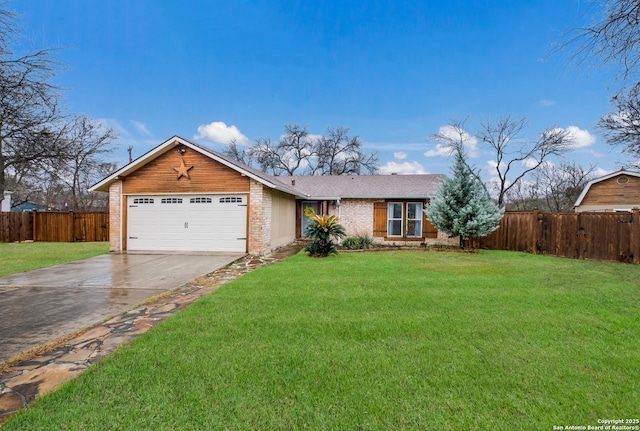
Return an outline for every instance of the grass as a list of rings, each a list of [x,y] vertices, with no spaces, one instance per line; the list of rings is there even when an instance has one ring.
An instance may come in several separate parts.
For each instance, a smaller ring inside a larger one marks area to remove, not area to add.
[[[107,253],[109,250],[108,242],[66,243],[33,242],[31,243],[20,243],[14,244],[4,243],[0,243],[0,276],[8,275],[59,264],[87,258]]]
[[[9,420],[3,427],[7,430],[269,429],[379,429],[500,430],[527,429],[551,430],[554,425],[596,425],[599,418],[637,418],[640,410],[640,312],[640,266],[571,260],[509,252],[482,252],[475,254],[400,251],[345,254],[317,260],[299,254],[285,261],[244,275],[170,318]]]

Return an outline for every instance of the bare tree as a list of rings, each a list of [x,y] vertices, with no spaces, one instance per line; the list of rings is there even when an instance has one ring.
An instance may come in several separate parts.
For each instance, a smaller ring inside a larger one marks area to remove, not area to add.
[[[590,165],[586,168],[575,162],[570,162],[562,160],[557,164],[546,162],[525,179],[520,181],[505,194],[505,203],[508,209],[517,211],[537,209],[556,212],[572,210],[575,202],[586,185],[593,177],[594,165]]]
[[[571,133],[561,128],[550,128],[543,131],[537,141],[532,142],[523,139],[521,135],[526,124],[526,118],[515,119],[510,116],[504,116],[494,123],[486,122],[482,124],[478,137],[481,141],[490,147],[495,156],[495,172],[497,176],[497,200],[500,207],[504,206],[506,193],[511,189],[529,173],[537,169],[552,156],[559,156],[570,150],[573,139]]]
[[[575,162],[571,162],[561,161],[558,166],[551,163],[545,163],[532,175],[540,194],[540,198],[545,200],[547,210],[558,212],[572,210],[574,204],[587,183],[593,178],[594,165],[590,165],[585,168]]]
[[[317,162],[311,174],[318,175],[359,175],[363,173],[367,173],[374,174],[377,170],[377,166],[378,159],[376,153],[368,154],[362,150],[362,142],[358,136],[349,136],[349,129],[344,127],[327,128],[326,135],[316,141],[314,153],[317,155]]]
[[[542,209],[542,204],[545,202],[541,198],[539,187],[537,183],[522,179],[524,180],[520,181],[505,194],[505,209],[512,211],[525,211],[532,210],[536,208]]]
[[[57,65],[51,58],[51,50],[40,50],[23,54],[15,54],[10,46],[18,35],[18,31],[14,24],[15,16],[12,12],[0,9],[0,201],[3,197],[7,170],[18,165],[54,158],[59,155],[63,142],[60,138],[64,132],[58,123],[60,116],[58,105],[58,90],[50,81]]]
[[[272,143],[270,138],[256,139],[253,145],[246,150],[247,156],[257,164],[259,169],[266,173],[273,175],[281,175],[284,170],[280,154],[278,154],[277,146]]]
[[[494,160],[496,179],[492,183],[496,191],[498,205],[504,208],[507,196],[514,189],[519,187],[519,183],[530,173],[537,169],[552,156],[559,156],[570,150],[573,139],[569,132],[559,128],[550,128],[542,132],[538,140],[534,142],[528,141],[521,136],[527,123],[525,118],[515,119],[510,116],[504,116],[496,121],[483,123],[480,130],[476,135],[482,145],[488,146],[494,155]],[[447,134],[442,131],[431,138],[441,143],[452,154],[462,154],[465,161],[468,157],[467,145],[472,136],[465,130],[465,121],[455,121],[451,121]],[[525,190],[520,186],[519,191]]]
[[[637,72],[640,59],[640,3],[636,0],[610,0],[593,2],[589,10],[594,18],[587,26],[569,31],[566,37],[567,42],[560,44],[561,48],[573,48],[572,60],[579,64],[592,61],[598,64],[611,64],[620,67],[620,78],[626,79]]]
[[[363,151],[360,139],[356,136],[349,136],[349,129],[344,127],[328,128],[325,136],[317,137],[310,135],[306,127],[295,125],[286,125],[284,129],[285,133],[277,143],[273,143],[270,138],[257,139],[251,146],[243,150],[234,142],[230,143],[223,152],[227,156],[251,166],[255,166],[265,172],[274,175],[358,175],[365,172],[375,173],[378,160],[375,153],[368,154]]]
[[[76,211],[86,211],[106,208],[100,193],[91,194],[86,191],[92,184],[109,173],[105,169],[115,170],[115,166],[104,161],[102,157],[112,151],[112,142],[117,138],[113,129],[104,127],[102,123],[83,116],[75,116],[61,128],[64,133],[59,138],[63,150],[57,156],[41,160],[36,163],[23,163],[14,165],[8,172],[8,180],[14,188],[17,197],[24,201],[29,200],[53,209],[66,209]]]
[[[635,157],[640,157],[640,81],[626,93],[621,93],[611,98],[615,108],[615,112],[608,113],[601,117],[597,125],[597,127],[603,131],[606,141],[611,145],[622,147],[623,152]],[[640,168],[640,162],[635,161],[635,167]]]
[[[77,184],[75,191],[67,189],[69,197],[67,200],[72,202],[74,206],[74,211],[84,212],[95,211],[108,211],[108,193],[87,193],[88,188],[98,180],[107,176],[119,168],[115,163],[102,161],[99,159],[95,159],[90,163],[85,165],[79,172]]]
[[[305,170],[309,167],[311,158],[317,156],[314,152],[314,141],[309,134],[306,126],[302,127],[297,125],[286,125],[284,129],[285,133],[281,138],[278,144],[277,149],[279,155],[282,168],[289,175],[293,175],[301,170]]]
[[[248,155],[246,150],[242,149],[234,137],[228,145],[222,150],[222,154],[232,159],[240,162],[246,165],[251,166],[253,162],[252,158]]]
[[[102,123],[83,116],[77,116],[69,123],[65,137],[65,154],[58,159],[59,163],[54,163],[52,174],[58,177],[69,188],[73,211],[84,211],[88,210],[86,203],[92,200],[86,191],[90,185],[99,179],[100,168],[105,163],[100,157],[112,151],[111,143],[117,138],[114,129],[104,127]]]
[[[623,147],[623,151],[636,157],[640,157],[640,81],[637,81],[640,70],[640,2],[636,0],[607,0],[593,3],[594,7],[588,9],[595,18],[585,27],[572,30],[568,34],[568,42],[560,45],[564,48],[573,48],[572,59],[579,63],[592,62],[597,65],[610,65],[618,67],[618,77],[621,81],[620,87],[611,100],[615,111],[604,115],[597,126],[604,131],[605,137],[609,144]]]
[[[286,125],[284,129],[285,133],[275,145],[270,138],[257,139],[251,146],[244,150],[240,149],[236,142],[232,141],[223,152],[226,155],[248,165],[254,164],[264,172],[274,175],[294,175],[307,169],[313,156],[313,141],[309,135],[306,127],[295,125]]]

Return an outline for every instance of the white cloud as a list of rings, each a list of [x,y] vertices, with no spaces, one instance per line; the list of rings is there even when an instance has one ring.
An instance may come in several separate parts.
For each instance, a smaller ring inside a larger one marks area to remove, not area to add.
[[[205,139],[224,144],[228,144],[235,140],[239,144],[248,143],[249,139],[243,134],[239,130],[235,125],[227,126],[224,122],[221,121],[217,122],[213,122],[209,124],[199,126],[197,130],[198,134],[194,136],[194,139]]]
[[[119,136],[124,137],[130,137],[131,135],[119,122],[118,120],[111,118],[101,118],[96,120],[101,123],[106,128],[110,128],[114,130]]]
[[[607,175],[612,171],[601,168],[597,168],[591,173],[597,178]]]
[[[407,153],[403,151],[399,151],[401,152],[394,152],[393,154],[395,159],[399,160],[403,160],[407,158]]]
[[[533,168],[537,166],[539,161],[533,158],[528,158],[520,162],[522,165],[527,168]],[[548,167],[553,167],[554,165],[555,164],[551,161],[547,160],[544,160],[540,166],[541,168]]]
[[[398,174],[402,175],[413,174],[426,174],[428,173],[421,164],[415,161],[411,162],[407,161],[399,163],[394,161],[391,161],[386,164],[378,168],[381,174]]]
[[[573,147],[575,149],[588,147],[592,145],[596,142],[596,137],[587,130],[583,130],[576,126],[569,126],[564,130],[570,133],[570,134],[573,139],[572,149]]]
[[[540,106],[544,107],[553,106],[555,105],[555,101],[547,99],[543,99],[538,102]]]
[[[460,131],[451,125],[441,126],[438,133],[454,141],[458,141],[462,140],[464,146],[468,153],[469,157],[473,158],[478,157],[479,151],[477,146],[478,142],[476,137],[463,130]],[[437,144],[435,150],[429,150],[424,153],[424,157],[450,156],[451,152],[450,148],[444,144]]]
[[[424,151],[424,156],[427,157],[432,157],[443,156],[447,157],[451,155],[452,151],[450,147],[446,145],[442,144],[437,144],[435,150],[429,150],[425,152]]]
[[[490,172],[495,172],[497,167],[498,167],[498,163],[494,160],[488,160],[486,163],[487,166]],[[504,171],[504,170],[506,167],[507,166],[505,162],[500,162],[500,171]]]
[[[154,136],[152,134],[144,123],[134,120],[129,120],[130,123],[134,126],[137,131],[149,137],[150,137]]]

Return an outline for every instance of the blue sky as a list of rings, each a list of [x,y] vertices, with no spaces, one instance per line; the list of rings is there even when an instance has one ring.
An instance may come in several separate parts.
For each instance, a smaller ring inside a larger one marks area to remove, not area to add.
[[[64,99],[70,111],[101,120],[115,128],[120,136],[113,159],[121,165],[127,161],[126,148],[132,145],[134,158],[176,134],[219,151],[231,135],[246,143],[265,136],[277,140],[286,124],[306,125],[311,133],[322,134],[327,127],[345,126],[361,138],[367,151],[378,151],[382,173],[449,173],[450,160],[441,154],[430,136],[454,119],[465,121],[470,134],[483,122],[507,115],[529,119],[524,137],[533,141],[545,127],[572,128],[576,133],[576,149],[567,158],[584,164],[597,163],[599,175],[616,170],[627,160],[618,149],[607,146],[595,127],[598,118],[610,109],[609,100],[618,83],[612,78],[614,71],[586,65],[567,66],[568,52],[552,55],[552,45],[562,39],[563,31],[584,24],[588,1],[569,0],[511,1],[402,1],[293,1],[31,0],[10,1],[4,6],[20,14],[25,46],[62,48],[55,55],[65,66],[55,81],[67,89]],[[472,161],[487,177],[491,177],[491,155],[480,144]]]

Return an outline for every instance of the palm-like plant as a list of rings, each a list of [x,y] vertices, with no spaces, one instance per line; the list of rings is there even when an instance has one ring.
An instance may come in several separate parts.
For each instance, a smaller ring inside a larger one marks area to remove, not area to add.
[[[337,248],[332,238],[341,239],[345,234],[343,227],[339,224],[338,219],[335,215],[327,215],[323,216],[317,215],[310,219],[309,224],[306,230],[305,235],[310,238],[314,238],[312,242],[306,246],[305,250],[312,256],[317,257],[325,257],[333,253],[337,253]]]

